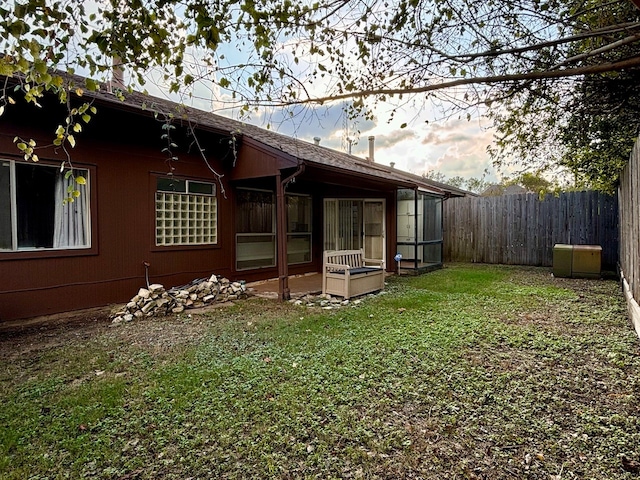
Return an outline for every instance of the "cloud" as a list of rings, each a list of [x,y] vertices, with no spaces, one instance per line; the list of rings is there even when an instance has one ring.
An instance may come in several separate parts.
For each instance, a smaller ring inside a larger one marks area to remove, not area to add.
[[[418,174],[434,169],[449,177],[460,176],[467,178],[481,177],[486,169],[492,170],[491,161],[485,148],[493,142],[493,132],[480,122],[454,121],[424,124],[404,129],[391,129],[386,125],[378,123],[373,132],[376,136],[376,148],[375,157],[377,162],[387,164],[394,163],[396,168]],[[360,156],[368,156],[366,141],[357,151]]]
[[[375,143],[377,147],[389,149],[407,141],[416,139],[418,137],[415,131],[408,129],[401,129],[395,130],[386,134],[377,135],[375,139]]]

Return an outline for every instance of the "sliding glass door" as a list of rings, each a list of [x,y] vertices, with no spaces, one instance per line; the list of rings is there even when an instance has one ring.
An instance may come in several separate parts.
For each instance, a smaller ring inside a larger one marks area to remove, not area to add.
[[[385,260],[385,201],[381,199],[325,199],[324,207],[324,250],[351,250],[364,249],[365,257],[371,259]]]

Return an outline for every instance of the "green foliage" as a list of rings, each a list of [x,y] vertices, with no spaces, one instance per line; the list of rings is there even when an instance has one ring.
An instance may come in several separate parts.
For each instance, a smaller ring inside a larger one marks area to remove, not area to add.
[[[480,193],[486,189],[491,183],[486,178],[489,173],[488,169],[485,169],[481,177],[477,178],[476,177],[466,178],[459,176],[448,177],[441,172],[434,170],[429,170],[423,174],[423,178],[424,178],[455,187],[467,190],[476,193]]]
[[[613,192],[620,173],[640,132],[640,93],[637,88],[640,78],[640,70],[636,67],[619,72],[602,73],[559,82],[542,81],[529,85],[527,89],[511,88],[502,89],[509,98],[506,110],[491,112],[498,131],[496,146],[491,152],[497,164],[514,163],[536,169],[561,166],[573,178],[573,188],[591,188],[608,192]],[[590,52],[600,49],[606,61],[637,57],[640,53],[640,42],[629,42],[628,32],[620,31],[603,38],[589,37],[569,47],[567,54],[591,65],[604,61],[600,56],[592,56]],[[575,33],[591,30],[595,31],[608,25],[637,23],[640,19],[640,11],[629,2],[616,2],[606,8],[595,2],[590,2],[577,19]],[[616,41],[627,42],[615,49],[608,47]]]
[[[327,311],[255,299],[205,316],[150,319],[92,332],[63,332],[22,342],[7,339],[1,351],[0,468],[2,478],[76,477],[205,478],[405,478],[412,475],[437,478],[465,477],[471,464],[475,475],[490,478],[551,477],[559,472],[587,478],[633,478],[621,468],[620,455],[638,458],[638,425],[637,338],[626,320],[624,303],[616,282],[554,279],[546,269],[458,265],[423,276],[391,278],[385,295],[364,299],[358,307]]]

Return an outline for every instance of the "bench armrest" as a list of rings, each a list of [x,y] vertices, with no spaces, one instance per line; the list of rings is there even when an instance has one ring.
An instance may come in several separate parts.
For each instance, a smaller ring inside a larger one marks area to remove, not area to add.
[[[366,264],[372,264],[381,268],[382,268],[383,264],[383,262],[382,260],[374,259],[369,259],[365,258],[363,259],[365,267],[366,266],[369,266]]]
[[[354,268],[346,264],[326,263],[323,267],[327,270],[346,270],[344,271]]]

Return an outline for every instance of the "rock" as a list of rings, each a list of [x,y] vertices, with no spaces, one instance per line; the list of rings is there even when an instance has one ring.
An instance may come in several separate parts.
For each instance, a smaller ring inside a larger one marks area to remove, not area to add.
[[[149,298],[150,294],[150,291],[144,288],[140,288],[138,292],[138,296],[144,299]]]
[[[215,302],[224,302],[248,297],[245,281],[238,281],[232,282],[224,277],[213,274],[207,279],[197,280],[183,287],[174,287],[168,290],[161,284],[150,284],[147,288],[141,287],[138,292],[127,304],[111,315],[114,320],[119,319],[116,323],[154,315],[162,315],[170,313],[180,313],[189,308],[200,308]],[[308,294],[310,306],[316,306],[317,298]],[[327,299],[337,306],[339,301],[332,299],[330,295],[326,295]],[[304,301],[296,300],[295,305],[304,305]]]
[[[112,321],[113,324],[119,324],[123,322],[123,317],[121,316],[116,316]]]
[[[152,300],[144,305],[141,310],[144,314],[148,314],[155,306],[156,308],[156,302]]]
[[[159,308],[162,307],[168,303],[170,303],[170,300],[165,298],[161,298],[156,301],[156,304]]]

